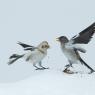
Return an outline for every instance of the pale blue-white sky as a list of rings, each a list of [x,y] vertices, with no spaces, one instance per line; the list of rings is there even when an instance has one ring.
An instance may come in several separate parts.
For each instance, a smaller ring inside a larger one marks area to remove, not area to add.
[[[0,52],[0,82],[6,82],[20,80],[29,77],[32,73],[34,69],[31,64],[26,64],[25,60],[20,60],[15,63],[11,66],[7,66],[8,58],[12,53],[23,53],[23,49],[18,45],[16,44],[18,40],[19,41],[24,42],[28,44],[34,45],[38,45],[41,41],[46,40],[48,41],[51,46],[51,48],[48,52],[48,57],[44,59],[43,64],[52,68],[63,68],[64,66],[67,62],[67,60],[62,53],[60,49],[59,45],[55,40],[55,38],[62,35],[66,35],[67,37],[71,37],[78,33],[82,30],[84,29],[95,21],[95,1],[93,0],[44,0],[1,0],[0,3]],[[89,64],[95,68],[94,63],[94,57],[95,55],[93,51],[94,51],[95,45],[95,38],[93,38],[91,42],[85,48],[88,50],[86,54],[82,54],[84,58],[87,62]]]

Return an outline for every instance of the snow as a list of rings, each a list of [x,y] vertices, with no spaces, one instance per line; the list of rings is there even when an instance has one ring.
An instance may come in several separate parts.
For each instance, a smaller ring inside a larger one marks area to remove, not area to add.
[[[64,73],[60,71],[50,70],[46,70],[42,71],[35,71],[33,76],[18,82],[14,83],[0,84],[0,94],[3,95],[94,95],[95,89],[95,75],[94,73],[90,75],[86,74],[75,74],[71,75],[65,74]]]

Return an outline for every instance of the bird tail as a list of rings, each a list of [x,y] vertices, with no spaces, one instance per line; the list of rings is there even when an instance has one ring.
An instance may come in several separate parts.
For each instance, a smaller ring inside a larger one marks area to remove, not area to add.
[[[80,57],[80,59],[79,59],[81,63],[85,65],[87,68],[91,70],[91,72],[89,73],[91,73],[95,72],[95,70],[92,68]]]
[[[14,54],[10,56],[9,59],[8,65],[10,65],[14,63],[16,61],[24,56],[24,54],[22,55]]]

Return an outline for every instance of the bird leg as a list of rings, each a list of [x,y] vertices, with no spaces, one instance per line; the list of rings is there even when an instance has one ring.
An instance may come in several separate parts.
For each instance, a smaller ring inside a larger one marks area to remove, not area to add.
[[[66,73],[71,71],[68,69],[70,66],[70,64],[69,64],[64,67],[66,67],[65,70],[62,71]]]
[[[66,73],[72,74],[74,72],[71,72],[69,68],[74,66],[72,66],[72,63],[69,59],[69,64],[64,67],[66,67],[65,70],[62,71]]]
[[[64,66],[67,68],[72,67],[70,66],[72,65],[68,64]]]
[[[39,65],[41,67],[43,68],[41,69],[50,69],[42,66],[42,62],[40,60]]]
[[[65,66],[66,68],[73,67],[72,64],[72,63],[69,59],[69,64],[68,64]]]
[[[66,67],[64,71],[63,69],[63,72],[71,71],[67,68]]]
[[[36,69],[34,70],[43,70],[43,68],[40,68],[35,65],[37,64],[33,64],[33,65]]]

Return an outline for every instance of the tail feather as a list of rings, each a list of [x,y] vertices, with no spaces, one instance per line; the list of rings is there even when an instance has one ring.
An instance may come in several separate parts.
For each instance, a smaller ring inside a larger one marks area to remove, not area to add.
[[[95,70],[88,65],[82,58],[78,59],[80,60],[80,62],[84,64],[87,68],[91,70],[91,73],[95,72]]]
[[[16,58],[21,55],[16,54],[12,54],[14,55],[11,55],[9,59]]]
[[[8,65],[10,65],[14,63],[16,61],[24,56],[25,55],[23,55],[14,54],[10,56],[9,59],[10,59],[8,63]]]

